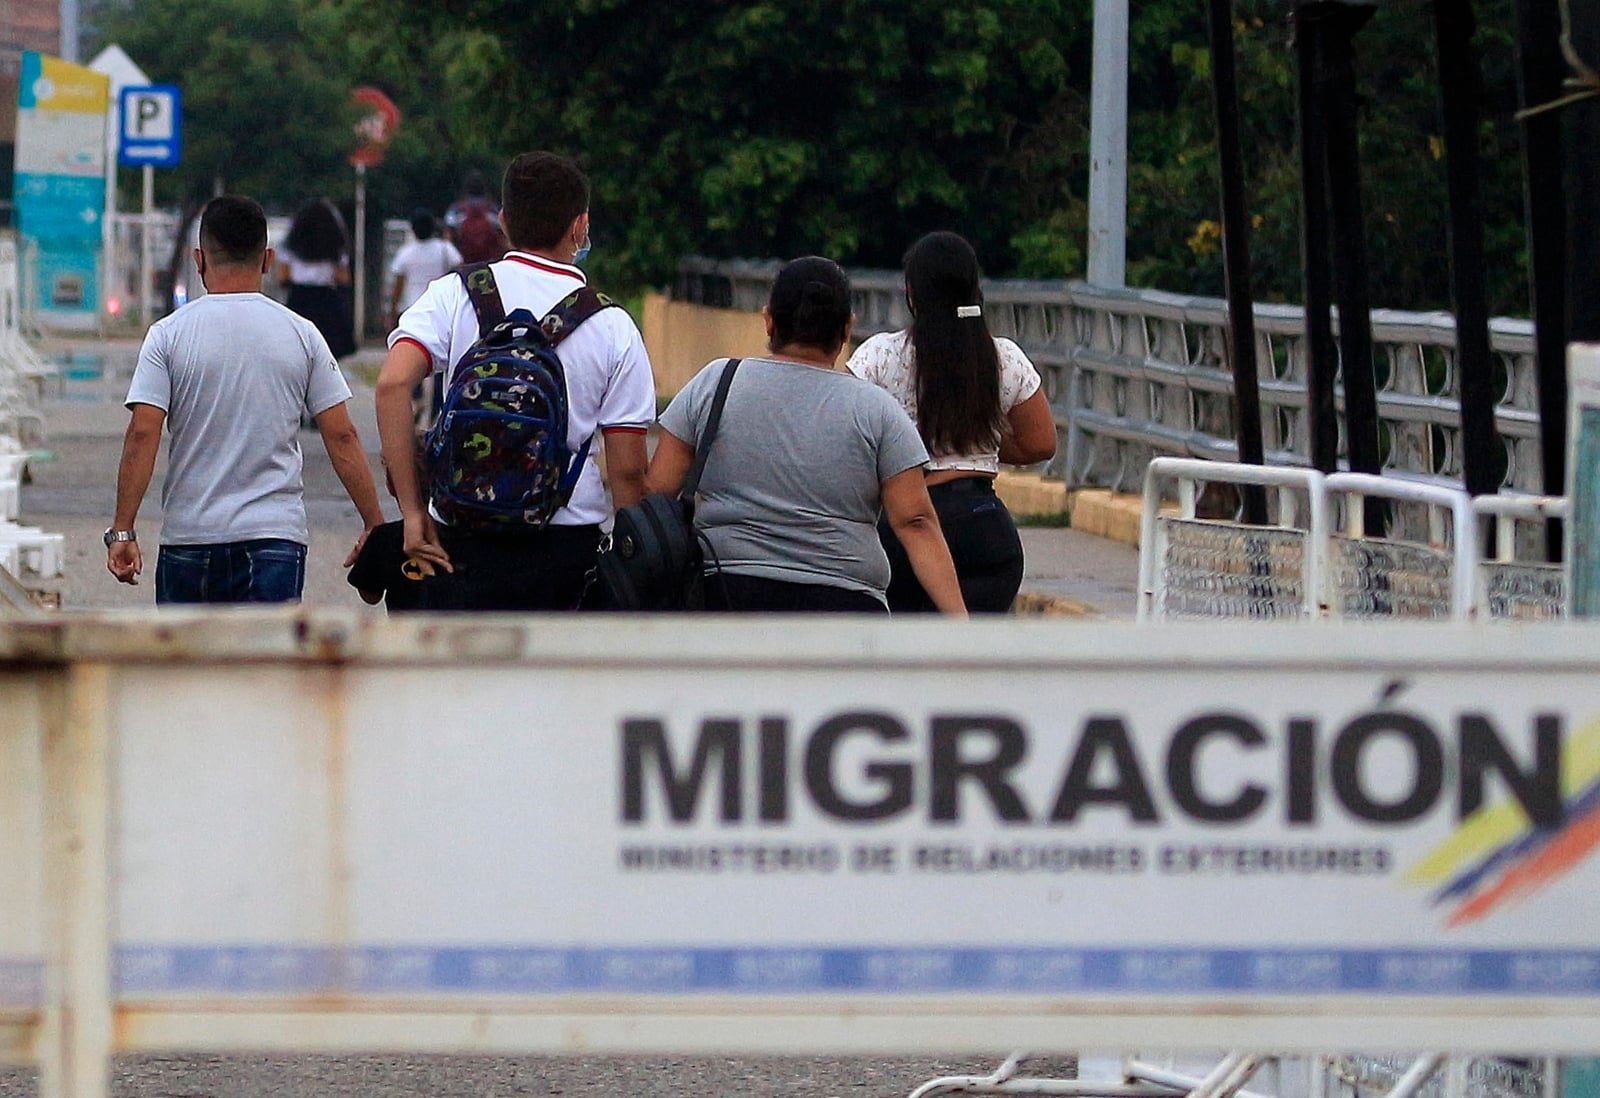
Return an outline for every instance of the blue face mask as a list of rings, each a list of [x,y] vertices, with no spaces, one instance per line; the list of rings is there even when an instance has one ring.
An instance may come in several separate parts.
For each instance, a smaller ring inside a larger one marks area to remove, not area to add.
[[[592,249],[590,232],[586,230],[586,235],[583,243],[576,251],[573,258],[573,264],[581,263],[590,253]]]

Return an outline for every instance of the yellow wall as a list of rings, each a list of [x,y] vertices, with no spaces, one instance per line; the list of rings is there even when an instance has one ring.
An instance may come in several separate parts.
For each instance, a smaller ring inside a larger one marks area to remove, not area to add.
[[[746,357],[764,354],[767,348],[764,322],[759,314],[671,301],[663,295],[651,294],[645,297],[643,334],[654,371],[657,396],[669,397],[677,392],[709,361],[723,356]]]

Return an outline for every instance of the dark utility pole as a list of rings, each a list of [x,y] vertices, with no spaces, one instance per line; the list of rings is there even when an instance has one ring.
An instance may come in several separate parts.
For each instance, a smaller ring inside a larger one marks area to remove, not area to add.
[[[1561,22],[1558,8],[1546,0],[1517,0],[1517,71],[1521,115],[1526,233],[1529,253],[1531,303],[1535,320],[1535,342],[1543,493],[1553,496],[1565,493],[1567,393],[1566,342],[1566,213],[1563,187],[1562,118],[1556,110],[1539,110],[1563,96],[1562,77],[1565,68],[1560,49]],[[1547,533],[1547,556],[1552,562],[1560,559],[1562,540],[1559,524],[1552,520]]]
[[[1568,337],[1572,342],[1600,342],[1600,98],[1591,96],[1565,107],[1566,203],[1568,223],[1567,282]],[[1574,58],[1586,71],[1564,66],[1564,73],[1585,80],[1596,79],[1595,70],[1600,68],[1600,8],[1590,0],[1568,0],[1563,6],[1570,23],[1570,41]]]
[[[1309,355],[1308,402],[1311,412],[1313,466],[1324,472],[1336,471],[1338,424],[1334,393],[1336,375],[1343,375],[1346,447],[1350,469],[1375,474],[1381,472],[1379,426],[1373,370],[1365,233],[1362,211],[1353,37],[1374,13],[1372,3],[1353,0],[1300,0],[1294,12],[1298,67],[1303,210],[1302,239]],[[1366,530],[1376,533],[1386,529],[1386,508],[1381,500],[1368,499],[1365,510]],[[1340,339],[1336,353],[1329,312],[1334,291],[1340,307]]]
[[[1327,4],[1302,2],[1294,9],[1294,36],[1298,75],[1298,122],[1302,191],[1301,241],[1308,362],[1308,415],[1309,445],[1312,467],[1325,474],[1338,471],[1338,423],[1335,395],[1337,352],[1331,325],[1331,270],[1327,192],[1327,120],[1319,85],[1324,27],[1320,14]]]
[[[1339,310],[1339,340],[1344,397],[1347,456],[1350,470],[1379,475],[1382,465],[1373,359],[1367,255],[1359,155],[1354,36],[1372,17],[1374,7],[1346,3],[1327,5],[1321,74],[1327,107],[1328,135],[1327,183],[1332,215],[1336,294]],[[1375,521],[1367,528],[1375,532],[1384,528]],[[1369,518],[1381,518],[1381,506]]]
[[[1233,379],[1235,419],[1239,461],[1250,464],[1264,464],[1258,377],[1254,334],[1249,222],[1247,212],[1239,125],[1231,0],[1209,0],[1214,109],[1218,147],[1225,285],[1229,317],[1227,342]],[[1254,485],[1242,488],[1243,520],[1261,526],[1267,522],[1265,491]]]
[[[1478,133],[1482,94],[1481,73],[1472,40],[1476,28],[1471,0],[1434,0],[1450,213],[1450,271],[1456,326],[1456,369],[1459,386],[1464,483],[1472,496],[1496,493],[1504,472],[1497,459],[1491,346],[1485,272],[1484,226],[1479,177]]]

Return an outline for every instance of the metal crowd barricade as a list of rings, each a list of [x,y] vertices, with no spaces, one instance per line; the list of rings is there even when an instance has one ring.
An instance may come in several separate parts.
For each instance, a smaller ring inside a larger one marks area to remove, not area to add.
[[[1566,500],[1551,497],[1499,496],[1472,498],[1456,489],[1394,477],[1342,472],[1323,477],[1312,470],[1158,457],[1150,462],[1145,479],[1139,562],[1139,619],[1226,618],[1261,620],[1317,618],[1551,620],[1563,615],[1565,581],[1562,566],[1529,559],[1537,525],[1567,515]],[[1269,488],[1270,524],[1258,527],[1238,520],[1236,491],[1248,484]],[[1401,513],[1388,537],[1369,537],[1365,528],[1367,498],[1382,499]],[[1496,550],[1490,559],[1478,559],[1479,517],[1497,519]],[[1219,514],[1205,515],[1203,486],[1227,486]],[[1161,510],[1176,489],[1176,513]]]
[[[1570,509],[1567,497],[1507,495],[1479,496],[1471,502],[1480,527],[1492,520],[1495,536],[1493,554],[1476,562],[1474,603],[1479,620],[1556,620],[1566,616],[1566,571],[1564,565],[1530,557],[1544,548],[1551,520],[1566,520]]]
[[[1313,470],[1161,457],[1150,461],[1145,478],[1140,546],[1138,620],[1186,618],[1306,619],[1320,616],[1327,568],[1326,551],[1329,522],[1322,475]],[[1201,484],[1274,488],[1268,507],[1274,522],[1265,526],[1246,524],[1235,517],[1209,518],[1198,514]],[[1177,514],[1162,514],[1161,507],[1167,487],[1175,482],[1180,506]]]
[[[1560,1091],[1557,1061],[1550,1058],[1515,1060],[1499,1057],[1450,1058],[1438,1052],[1412,1057],[1349,1054],[1311,1057],[1281,1057],[1233,1051],[1209,1061],[1169,1057],[1161,1064],[1148,1054],[1079,1058],[1077,1079],[1021,1076],[1026,1053],[1013,1053],[992,1074],[936,1077],[914,1090],[909,1098],[934,1098],[945,1095],[1030,1095],[1073,1098],[1340,1098],[1556,1098]],[[1265,1076],[1253,1091],[1243,1087],[1257,1076]]]
[[[1268,1058],[1233,1051],[1223,1057],[1202,1076],[1193,1076],[1124,1058],[1114,1077],[1084,1077],[1081,1060],[1079,1077],[1075,1079],[1018,1076],[1026,1057],[1024,1053],[1013,1053],[994,1073],[982,1076],[972,1075],[940,1077],[928,1081],[913,1091],[910,1098],[929,1098],[957,1094],[990,1095],[1038,1095],[1056,1098],[1180,1098],[1268,1098],[1270,1096],[1242,1089]],[[1270,1098],[1292,1098],[1284,1093]]]
[[[1331,617],[1365,619],[1469,619],[1473,609],[1475,518],[1470,498],[1462,490],[1363,473],[1335,473],[1324,480],[1333,518],[1328,551],[1328,610]],[[1364,501],[1370,497],[1422,512],[1421,525],[1426,531],[1426,542],[1400,537],[1369,537],[1365,530]]]

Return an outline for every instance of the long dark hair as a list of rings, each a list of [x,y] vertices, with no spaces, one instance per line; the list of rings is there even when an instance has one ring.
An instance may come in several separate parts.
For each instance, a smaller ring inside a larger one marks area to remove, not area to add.
[[[311,262],[337,261],[348,253],[348,241],[343,220],[335,207],[326,199],[315,199],[306,203],[296,212],[284,242],[286,248],[302,261]]]
[[[1000,400],[998,354],[981,310],[980,270],[974,250],[962,236],[951,232],[933,232],[916,241],[904,256],[905,282],[913,315],[910,336],[915,358],[915,380],[919,431],[931,453],[964,453],[996,445],[1006,424]]]

